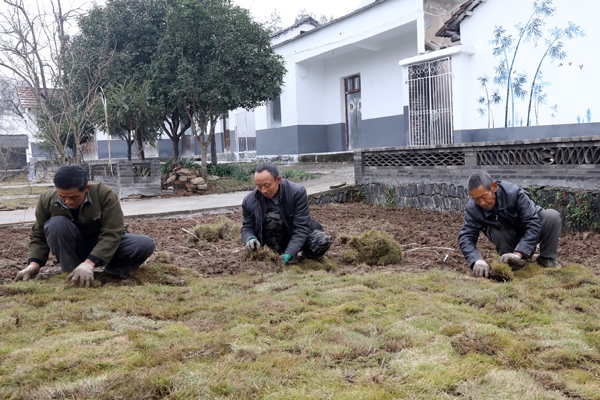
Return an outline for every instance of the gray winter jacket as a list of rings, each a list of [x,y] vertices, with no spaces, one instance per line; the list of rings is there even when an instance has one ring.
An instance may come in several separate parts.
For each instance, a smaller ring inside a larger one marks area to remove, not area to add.
[[[308,236],[311,229],[322,229],[321,225],[310,217],[308,198],[306,189],[302,186],[282,178],[279,188],[279,195],[280,199],[279,206],[280,212],[283,218],[284,224],[290,238],[289,242],[284,252],[295,257],[302,248]],[[256,189],[255,189],[245,197],[242,204],[243,214],[243,224],[241,230],[242,241],[245,243],[252,237],[256,237],[262,245],[264,242],[262,234],[262,229],[267,207],[264,196]]]
[[[492,210],[486,210],[476,204],[473,199],[469,200],[465,208],[464,223],[458,238],[459,245],[468,264],[471,269],[475,261],[483,258],[476,247],[480,232],[486,232],[488,227],[493,227],[497,229],[507,229],[514,230],[521,239],[514,251],[522,253],[526,259],[533,255],[541,234],[541,221],[538,213],[543,209],[531,200],[529,193],[518,186],[509,182],[497,181],[498,185],[496,193],[496,204]]]

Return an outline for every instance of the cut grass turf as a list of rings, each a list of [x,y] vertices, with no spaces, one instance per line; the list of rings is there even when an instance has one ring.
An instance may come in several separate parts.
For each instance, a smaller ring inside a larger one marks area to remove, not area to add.
[[[68,285],[63,275],[0,287],[0,324],[0,398],[75,398],[98,399],[130,398],[339,399],[492,399],[600,399],[600,279],[585,267],[572,265],[559,270],[544,270],[534,265],[514,273],[513,280],[503,283],[440,270],[421,274],[386,272],[358,275],[300,267],[286,268],[280,273],[203,278],[188,270],[154,262],[134,274],[135,284],[119,286],[112,284],[85,290]]]

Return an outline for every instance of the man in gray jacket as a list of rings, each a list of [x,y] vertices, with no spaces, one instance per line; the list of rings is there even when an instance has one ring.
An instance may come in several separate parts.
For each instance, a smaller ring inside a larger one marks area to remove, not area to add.
[[[284,179],[280,176],[276,167],[271,164],[262,164],[255,170],[254,179],[256,188],[244,198],[242,205],[243,211],[243,225],[241,229],[242,240],[247,250],[252,251],[256,250],[263,244],[280,254],[284,265],[296,257],[301,250],[304,257],[313,259],[323,256],[330,246],[332,241],[331,236],[325,233],[321,225],[310,217],[309,205],[306,189],[302,186]]]
[[[459,235],[458,242],[467,262],[476,277],[489,277],[490,268],[476,247],[480,232],[484,232],[487,238],[493,242],[499,255],[498,262],[521,266],[522,259],[527,259],[532,257],[538,243],[540,244],[540,254],[536,261],[544,267],[561,268],[556,260],[561,229],[561,216],[556,210],[550,209],[545,210],[532,201],[527,191],[512,183],[503,181],[494,181],[485,171],[474,172],[469,178],[468,190],[471,197],[465,209],[464,223]]]

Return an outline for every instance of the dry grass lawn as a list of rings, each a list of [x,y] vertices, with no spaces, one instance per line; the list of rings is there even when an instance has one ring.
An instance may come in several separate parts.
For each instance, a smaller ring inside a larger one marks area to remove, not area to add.
[[[0,398],[23,399],[59,398],[80,399],[325,399],[600,399],[600,279],[584,266],[571,265],[559,270],[544,270],[531,264],[504,283],[438,270],[425,273],[402,273],[382,272],[354,275],[303,267],[302,262],[279,273],[202,278],[193,271],[164,264],[144,265],[128,285],[105,284],[88,290],[69,286],[62,274],[49,279],[0,286]]]

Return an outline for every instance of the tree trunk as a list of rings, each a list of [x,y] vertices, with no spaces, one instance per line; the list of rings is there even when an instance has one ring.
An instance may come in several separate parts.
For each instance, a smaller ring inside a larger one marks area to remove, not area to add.
[[[127,131],[127,135],[125,139],[127,147],[127,159],[128,161],[132,161],[132,150],[133,141],[131,135],[131,131]]]
[[[201,163],[202,167],[201,168],[202,178],[206,181],[204,182],[208,182],[208,178],[207,161],[206,161],[208,149],[209,141],[205,141],[204,143],[200,143],[202,148]]]
[[[217,164],[217,156],[216,143],[214,130],[215,130],[213,126],[211,124],[211,128],[209,138],[211,150],[211,162],[212,166],[216,166]]]
[[[219,118],[211,114],[209,116],[210,126],[210,128],[208,140],[211,146],[211,165],[216,167],[217,163],[217,158],[216,145],[215,134],[216,124]]]
[[[174,160],[179,158],[179,150],[178,146],[179,142],[179,136],[173,136],[171,137],[172,145],[172,157]]]
[[[135,131],[135,136],[137,151],[137,158],[141,160],[145,160],[145,156],[144,147],[142,139],[142,134],[139,129]]]
[[[210,140],[206,140],[206,137],[204,133],[200,135],[195,135],[197,141],[201,147],[201,170],[202,178],[207,182],[208,177],[207,162],[206,160],[208,151],[209,141]]]
[[[74,161],[76,165],[80,165],[81,163],[79,153],[79,147],[76,138],[74,140],[72,149]]]

